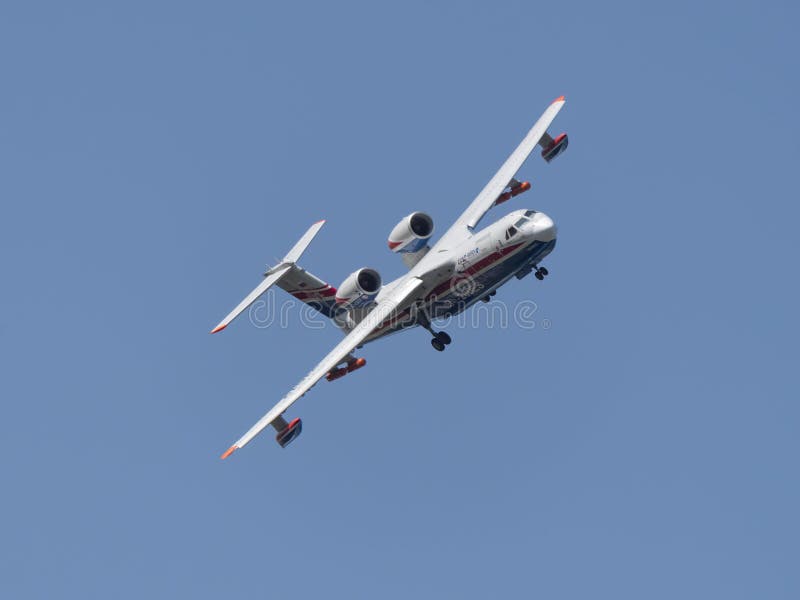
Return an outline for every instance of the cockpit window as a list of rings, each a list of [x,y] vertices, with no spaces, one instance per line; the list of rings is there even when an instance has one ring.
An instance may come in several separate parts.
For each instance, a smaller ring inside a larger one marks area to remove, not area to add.
[[[518,228],[522,226],[529,221],[527,220],[529,219],[522,217],[524,218],[520,218],[515,224],[516,227]]]
[[[530,217],[535,214],[536,214],[536,211],[532,210],[528,210],[524,213],[526,217]]]
[[[512,226],[508,228],[506,232],[505,239],[508,240],[512,237],[518,232],[516,228]]]

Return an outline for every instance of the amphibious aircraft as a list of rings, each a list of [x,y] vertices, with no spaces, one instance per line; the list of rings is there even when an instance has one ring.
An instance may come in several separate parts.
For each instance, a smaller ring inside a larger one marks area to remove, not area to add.
[[[547,130],[566,101],[562,95],[552,102],[507,160],[462,214],[435,244],[430,245],[434,227],[432,218],[424,212],[414,212],[402,219],[389,234],[388,243],[390,251],[400,254],[409,272],[393,281],[384,284],[379,273],[370,268],[361,268],[349,275],[337,289],[297,265],[297,261],[324,224],[322,220],[313,224],[278,264],[267,270],[261,283],[210,332],[220,332],[271,287],[276,285],[334,321],[346,336],[301,381],[220,457],[225,459],[271,425],[276,431],[276,441],[284,448],[302,432],[302,419],[285,420],[284,413],[322,378],[333,381],[366,365],[366,360],[353,354],[363,345],[392,333],[418,326],[430,332],[433,349],[441,352],[453,341],[446,332],[433,330],[432,319],[457,314],[479,301],[489,301],[497,289],[514,277],[521,279],[532,272],[541,281],[549,272],[539,264],[556,246],[556,225],[545,213],[525,209],[517,210],[479,230],[478,224],[489,210],[530,189],[531,183],[515,179],[517,172],[537,145],[542,148],[541,155],[548,163],[568,149],[568,138],[564,132],[553,139]]]

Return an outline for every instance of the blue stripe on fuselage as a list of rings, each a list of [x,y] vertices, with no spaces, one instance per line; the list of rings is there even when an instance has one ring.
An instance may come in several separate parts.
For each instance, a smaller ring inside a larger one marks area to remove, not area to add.
[[[464,294],[451,288],[442,296],[433,300],[429,308],[432,315],[437,318],[455,315],[461,312],[492,291],[497,288],[521,270],[540,261],[554,249],[556,240],[548,242],[535,241],[528,247],[493,266],[483,272],[471,278],[469,285],[474,285],[474,290],[464,285],[470,293]]]
[[[475,289],[467,294],[460,294],[451,287],[445,291],[442,296],[432,299],[428,305],[428,309],[434,318],[441,318],[458,314],[471,306],[487,294],[496,289],[520,271],[539,262],[555,249],[556,239],[549,242],[536,241],[520,251],[498,262],[492,267],[468,280],[470,285],[474,283]],[[385,336],[417,325],[415,321],[410,321],[407,317],[368,337],[367,342],[373,341]]]

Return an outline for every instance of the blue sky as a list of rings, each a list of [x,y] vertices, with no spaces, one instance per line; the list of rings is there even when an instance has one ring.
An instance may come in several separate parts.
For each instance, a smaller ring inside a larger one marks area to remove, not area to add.
[[[0,595],[7,598],[276,597],[320,598],[797,598],[800,593],[797,340],[798,104],[798,8],[792,3],[402,3],[167,3],[127,5],[104,3],[5,3],[0,10],[0,133],[3,296],[0,335],[3,476]],[[507,205],[547,211],[559,225],[559,245],[548,261],[549,279],[513,281],[496,296],[506,306],[535,301],[537,328],[448,327],[455,343],[437,354],[419,329],[364,348],[369,367],[333,384],[321,383],[290,412],[304,417],[304,435],[285,451],[265,435],[223,463],[217,457],[340,339],[335,329],[306,329],[295,311],[286,327],[256,328],[243,319],[215,337],[207,331],[258,282],[261,271],[319,217],[329,221],[302,260],[305,267],[335,285],[359,266],[373,266],[389,280],[404,270],[384,244],[396,220],[416,209],[431,213],[440,232],[479,191],[550,101],[563,93],[568,97],[555,129],[570,132],[570,151],[549,166],[535,157],[521,170],[534,189]]]

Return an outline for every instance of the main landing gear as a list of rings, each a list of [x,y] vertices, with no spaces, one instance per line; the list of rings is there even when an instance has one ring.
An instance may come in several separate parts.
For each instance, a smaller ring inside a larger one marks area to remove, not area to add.
[[[431,340],[431,346],[438,351],[443,351],[447,345],[449,345],[452,341],[451,337],[447,333],[443,331],[435,333],[436,332],[431,331],[434,336]]]
[[[429,317],[422,307],[418,305],[417,308],[417,320],[419,325],[431,333],[433,337],[431,340],[432,347],[438,351],[443,351],[452,341],[451,337],[444,331],[437,332],[433,329]]]
[[[547,269],[543,267],[537,267],[535,271],[535,277],[540,281],[544,279],[549,273]]]

